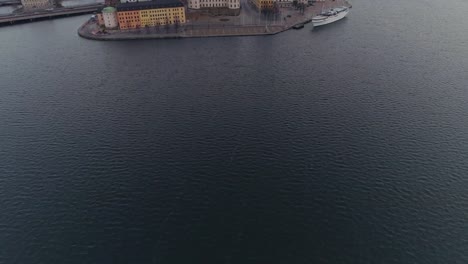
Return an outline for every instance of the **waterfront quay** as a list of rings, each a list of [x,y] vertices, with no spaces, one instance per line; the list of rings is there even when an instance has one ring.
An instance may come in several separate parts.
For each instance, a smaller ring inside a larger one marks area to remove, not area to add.
[[[328,0],[316,2],[312,5],[306,6],[304,10],[297,9],[294,7],[281,7],[276,14],[261,14],[250,0],[241,0],[241,7],[239,16],[227,16],[202,13],[192,10],[188,10],[186,14],[186,23],[174,25],[163,25],[152,27],[144,27],[128,29],[102,30],[97,18],[91,18],[82,25],[78,30],[78,34],[84,38],[96,40],[120,40],[143,39],[184,38],[199,37],[247,36],[268,35],[273,35],[291,29],[296,25],[310,22],[312,17],[322,12],[322,10],[340,6],[352,6],[345,0]]]
[[[97,12],[99,10],[104,6],[101,4],[91,4],[89,5],[85,5],[73,7],[65,8],[66,7],[59,8],[55,8],[50,10],[40,9],[28,12],[19,12],[7,15],[0,16],[0,25],[5,25],[23,22],[28,22],[37,20],[68,16],[73,15],[77,15]]]

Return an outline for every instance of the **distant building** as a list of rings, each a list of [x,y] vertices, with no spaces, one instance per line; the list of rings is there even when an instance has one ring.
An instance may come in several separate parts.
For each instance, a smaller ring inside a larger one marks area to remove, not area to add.
[[[131,29],[145,27],[150,27],[173,24],[182,24],[186,23],[185,8],[183,4],[178,0],[159,0],[155,1],[147,1],[132,3],[126,3],[117,5],[117,15],[120,29]]]
[[[48,0],[21,0],[21,3],[23,7],[25,10],[38,9],[44,9],[53,7],[53,4]]]
[[[121,1],[117,0],[105,0],[105,6],[113,6],[113,7]]]
[[[105,7],[104,9],[103,7],[102,13],[104,24],[107,29],[114,29],[118,27],[118,25],[117,10],[113,7]]]
[[[120,0],[120,3],[131,3],[142,2],[146,2],[151,1],[153,0]]]
[[[231,9],[239,9],[240,7],[240,0],[188,0],[188,8],[194,9],[209,8],[221,8],[223,7]]]

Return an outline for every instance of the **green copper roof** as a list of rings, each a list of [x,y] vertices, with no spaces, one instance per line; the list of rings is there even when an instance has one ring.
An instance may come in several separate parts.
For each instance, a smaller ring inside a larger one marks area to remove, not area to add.
[[[116,12],[116,9],[113,7],[107,7],[103,8],[102,12],[105,13],[111,13]]]

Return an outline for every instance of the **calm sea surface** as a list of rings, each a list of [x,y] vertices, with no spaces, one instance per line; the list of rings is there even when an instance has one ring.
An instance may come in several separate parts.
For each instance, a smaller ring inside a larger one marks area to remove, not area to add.
[[[312,31],[310,27],[273,36],[145,41],[97,42],[79,38],[75,30],[89,15],[0,28],[0,263],[100,263],[382,263],[468,263],[468,21],[466,17],[468,2],[464,0],[435,1],[423,0],[412,1],[354,0],[352,11],[344,21]]]

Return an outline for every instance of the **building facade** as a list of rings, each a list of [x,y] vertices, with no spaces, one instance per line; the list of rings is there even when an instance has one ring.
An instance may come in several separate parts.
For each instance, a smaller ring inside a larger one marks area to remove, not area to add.
[[[23,7],[25,10],[38,9],[43,9],[50,8],[53,6],[50,0],[21,0],[21,3]]]
[[[97,18],[98,25],[101,26],[105,26],[104,19],[103,20],[103,15],[102,13],[98,13],[96,18]]]
[[[253,2],[257,9],[257,10],[261,11],[266,10],[273,9],[275,5],[276,0],[254,0],[251,2]]]
[[[186,23],[185,8],[183,4],[177,0],[159,0],[154,2],[150,1],[121,4],[117,6],[117,13],[120,29],[131,29],[164,25],[177,24],[182,24]]]
[[[119,10],[118,8],[118,13],[117,13],[119,25],[120,30],[121,29],[132,29],[139,28],[141,27],[140,14],[140,10],[131,10],[127,11]]]
[[[107,29],[113,29],[118,28],[118,24],[117,11],[114,7],[105,7],[102,11],[102,13],[104,24]]]
[[[182,5],[181,7],[167,8],[148,9],[140,11],[140,16],[141,22],[143,27],[150,27],[169,24],[182,24],[186,23],[185,13],[185,9]]]
[[[192,9],[211,8],[220,8],[239,9],[240,7],[240,0],[188,0],[188,8]]]

